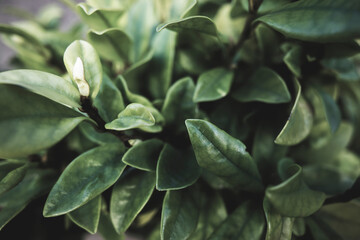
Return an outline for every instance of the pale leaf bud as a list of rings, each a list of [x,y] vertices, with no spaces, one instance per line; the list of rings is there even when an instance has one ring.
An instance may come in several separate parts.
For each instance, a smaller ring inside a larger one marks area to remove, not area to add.
[[[90,94],[90,89],[89,85],[85,79],[84,72],[84,68],[82,60],[78,57],[74,65],[73,72],[73,78],[77,85],[81,96],[88,97]]]

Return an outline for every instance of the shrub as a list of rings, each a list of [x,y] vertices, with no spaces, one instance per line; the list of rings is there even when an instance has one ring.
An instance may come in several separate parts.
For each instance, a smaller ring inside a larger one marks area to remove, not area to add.
[[[0,73],[0,190],[0,229],[30,204],[30,206],[11,223],[0,233],[12,239],[28,227],[32,239],[55,239],[80,235],[74,224],[91,233],[99,232],[105,239],[121,239],[126,231],[150,239],[176,240],[299,239],[359,239],[360,189],[358,179],[360,172],[360,110],[359,59],[360,46],[355,40],[360,37],[360,2],[355,0],[235,0],[231,2],[224,0],[138,0],[108,1],[92,0],[76,5],[69,0],[64,0],[84,21],[65,32],[58,30],[60,15],[58,8],[50,7],[24,21],[0,26],[4,42],[18,53],[13,61],[20,69]],[[43,224],[40,214],[42,208],[46,219]],[[64,231],[63,221],[70,230]]]

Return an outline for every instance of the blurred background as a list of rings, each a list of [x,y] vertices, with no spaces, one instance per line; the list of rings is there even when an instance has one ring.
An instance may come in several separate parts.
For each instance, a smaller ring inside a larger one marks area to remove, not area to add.
[[[64,16],[61,23],[61,29],[65,30],[69,28],[80,19],[66,6],[59,0],[0,0],[0,23],[10,23],[16,21],[22,20],[22,17],[25,17],[25,13],[21,16],[16,16],[16,12],[20,12],[17,10],[22,10],[30,13],[36,15],[42,7],[49,5],[49,4],[59,6],[63,11]],[[10,68],[10,62],[11,58],[14,54],[14,52],[6,46],[5,46],[0,39],[0,71],[9,70]],[[80,0],[76,0],[73,2],[80,2]]]

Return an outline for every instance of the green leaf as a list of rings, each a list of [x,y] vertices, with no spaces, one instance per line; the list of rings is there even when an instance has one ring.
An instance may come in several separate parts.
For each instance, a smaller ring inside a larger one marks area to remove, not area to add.
[[[23,166],[19,167],[14,170],[10,171],[5,177],[1,179],[0,184],[0,196],[10,190],[18,184],[23,180],[30,166],[29,164],[24,164]]]
[[[265,226],[265,220],[264,222],[263,212],[258,207],[253,204],[249,202],[245,202],[237,208],[235,210],[215,231],[208,239],[211,240],[237,239],[249,239],[258,240],[260,239]]]
[[[220,177],[237,189],[241,189],[245,190],[258,192],[263,190],[261,179],[255,162],[246,150],[245,145],[240,141],[234,138],[212,124],[203,120],[191,119],[193,120],[186,120],[186,124],[195,155],[199,165],[211,173]]]
[[[291,165],[290,166],[286,164],[283,171],[286,172],[289,177],[287,180],[275,186],[271,186],[266,189],[265,195],[269,202],[274,208],[277,212],[283,216],[292,217],[305,217],[310,215],[319,210],[323,203],[326,197],[324,193],[311,190],[307,186],[303,180],[302,175],[302,169],[299,165],[295,164]]]
[[[117,144],[108,144],[90,150],[82,154],[71,162],[66,168],[51,191],[46,201],[43,213],[44,217],[51,217],[61,215],[69,212],[83,205],[101,193],[114,184],[121,174],[125,167],[121,160],[123,154],[125,150],[123,145]]]
[[[23,181],[11,190],[4,194],[0,196],[0,207],[1,211],[0,218],[0,230],[13,218],[19,213],[34,199],[42,195],[48,191],[56,180],[54,171],[50,170],[31,169],[27,173]]]
[[[344,150],[339,153],[336,153],[337,157],[329,161],[328,159],[325,161],[320,161],[313,163],[308,164],[304,166],[304,179],[306,182],[312,189],[324,192],[330,195],[334,195],[342,193],[351,188],[360,175],[360,160],[357,155],[347,150]]]
[[[199,240],[208,239],[213,232],[227,217],[227,213],[225,204],[219,193],[215,192],[210,192],[206,194],[202,193],[204,195],[203,202],[201,206],[199,220],[195,232],[188,238],[190,239]]]
[[[185,130],[184,121],[189,118],[194,118],[197,110],[197,105],[193,102],[193,98],[195,87],[193,82],[191,78],[187,77],[175,82],[170,88],[167,93],[161,112],[165,119],[166,126],[170,128],[174,131],[181,132]]]
[[[230,89],[233,79],[234,73],[231,71],[224,68],[217,68],[206,72],[202,73],[199,78],[196,86],[193,98],[194,102],[201,102],[212,101],[220,99],[226,96]]]
[[[271,205],[265,197],[264,201],[263,206],[267,222],[267,227],[266,240],[291,240],[292,238],[292,229],[294,222],[294,218],[284,217],[279,214]]]
[[[354,199],[348,202],[342,203],[329,204],[322,207],[318,213],[316,213],[316,217],[320,219],[336,232],[342,239],[352,239],[354,240],[358,238],[360,234],[360,231],[358,227],[360,223],[359,217],[360,211],[360,203],[359,199]]]
[[[23,166],[28,162],[21,160],[1,160],[0,163],[0,179],[2,179],[9,173],[14,170]]]
[[[164,98],[169,87],[170,87],[173,70],[175,51],[176,35],[174,32],[166,31],[162,31],[164,32],[157,33],[154,39],[152,46],[153,50],[154,50],[152,58],[149,64],[149,69],[151,69],[148,75],[149,83],[149,89],[154,98]]]
[[[103,75],[102,70],[102,66],[98,55],[96,51],[91,44],[85,41],[81,40],[77,40],[69,45],[64,54],[64,63],[67,70],[71,78],[73,78],[73,69],[77,58],[80,58],[82,61],[84,69],[84,73],[85,79],[88,83],[90,87],[90,95],[92,99],[95,99],[100,89],[102,81]]]
[[[359,53],[360,53],[360,46],[356,41],[352,40],[351,41],[335,43],[329,43],[324,45],[324,58],[340,58],[351,57]]]
[[[118,234],[115,229],[111,221],[110,215],[106,210],[106,206],[104,206],[105,204],[103,204],[103,206],[100,217],[99,225],[98,229],[98,233],[105,239],[103,240],[123,240],[125,239],[124,234]],[[104,203],[104,201],[102,201],[103,203]]]
[[[65,105],[68,105],[75,108],[80,108],[80,95],[78,89],[70,82],[62,78],[55,75],[49,73],[32,70],[13,70],[0,73],[0,83],[10,84],[19,86],[24,87],[38,94]]]
[[[322,220],[321,219],[314,216],[313,216],[309,218],[306,218],[306,223],[308,226],[311,232],[311,234],[314,240],[343,240],[343,238],[338,235],[331,227]]]
[[[138,0],[132,6],[127,13],[127,17],[124,21],[124,28],[126,33],[132,38],[133,42],[133,59],[135,63],[143,59],[149,50],[152,41],[154,36],[154,30],[156,22],[156,18],[153,3],[152,1],[144,0]]]
[[[193,17],[188,17],[180,20],[174,21],[164,24],[158,26],[157,29],[158,32],[166,28],[166,29],[177,32],[189,31],[193,31],[210,35],[216,37],[218,37],[218,32],[215,23],[209,18],[205,16],[191,16]]]
[[[90,5],[86,3],[81,3],[77,5],[75,9],[85,23],[89,25],[91,29],[93,29],[96,31],[102,31],[109,28],[116,27],[118,19],[119,19],[124,11],[123,9],[114,9],[109,8],[109,9],[95,7]]]
[[[98,110],[101,117],[107,122],[109,122],[117,118],[117,116],[125,107],[124,101],[121,93],[114,83],[112,81],[107,75],[104,75],[103,78],[98,95],[94,101],[93,104]]]
[[[275,144],[285,145],[289,145],[289,146],[297,144],[306,138],[309,134],[312,127],[313,122],[313,118],[312,113],[305,99],[301,94],[301,87],[298,81],[296,79],[295,83],[297,94],[296,98],[289,117],[285,125],[275,140]]]
[[[181,189],[189,186],[196,182],[200,175],[200,169],[197,163],[194,155],[192,149],[182,150],[181,151],[175,148],[168,144],[166,144],[160,154],[159,159],[157,164],[156,175],[156,188],[161,191],[166,190],[172,190]]]
[[[339,108],[334,99],[328,94],[319,88],[317,92],[318,92],[321,100],[322,101],[326,119],[329,124],[332,133],[335,133],[339,127],[341,122],[341,113]]]
[[[82,121],[87,118],[73,110],[40,96],[18,87],[9,85],[0,85],[0,139],[6,139],[6,141],[1,141],[0,146],[0,158],[11,158],[24,157],[31,154],[36,153],[53,145],[62,139]]]
[[[357,65],[351,59],[345,58],[332,58],[328,59],[325,59],[320,62],[323,66],[336,74],[337,78],[343,81],[358,81],[360,80],[360,76],[357,69]]]
[[[87,137],[85,139],[89,140],[93,143],[95,143],[101,145],[105,144],[112,143],[119,141],[119,140],[117,137],[110,133],[106,132],[98,132],[100,131],[96,130],[97,126],[94,124],[86,122],[82,122],[84,123],[79,124],[79,129],[84,136],[85,137]],[[79,151],[82,152],[84,151]]]
[[[293,73],[295,77],[301,77],[301,66],[303,62],[303,51],[302,47],[298,45],[293,45],[295,46],[290,46],[290,48],[286,53],[283,59],[284,62],[287,66],[289,70]]]
[[[290,101],[291,97],[287,87],[284,81],[277,73],[270,69],[265,67],[261,67],[247,80],[237,89],[233,92],[232,97],[241,102],[245,102],[258,101],[268,103],[285,103]]]
[[[302,236],[304,235],[306,231],[306,227],[304,218],[295,218],[292,231],[295,236]]]
[[[91,30],[87,35],[89,40],[96,49],[101,57],[110,61],[120,61],[124,60],[126,62],[131,62],[132,41],[128,35],[120,29],[115,28],[112,28],[99,32]]]
[[[339,42],[354,39],[360,37],[360,26],[352,23],[360,21],[360,2],[356,1],[352,1],[340,0],[336,1],[328,0],[303,0],[287,4],[259,18],[257,21],[262,21],[286,36],[304,41],[323,42]],[[317,25],[313,25],[315,21]]]
[[[122,179],[116,184],[114,188],[111,196],[110,209],[110,214],[112,222],[115,228],[118,233],[124,233],[129,227],[136,217],[140,212],[150,198],[154,189],[155,185],[155,173],[142,172],[141,173]]]
[[[148,126],[153,126],[155,123],[155,119],[154,117],[148,109],[144,106],[140,104],[136,103],[132,103],[127,106],[123,111],[119,113],[118,118],[109,123],[108,122],[105,126],[106,129],[118,130],[119,131]]]
[[[20,40],[24,40],[29,44],[37,51],[39,55],[41,55],[45,57],[45,59],[49,59],[51,56],[51,54],[49,50],[34,36],[25,31],[18,27],[10,25],[4,24],[0,24],[0,33],[8,34],[10,35],[14,35],[20,37]]]
[[[195,231],[198,222],[199,214],[199,200],[197,194],[196,189],[189,188],[184,190],[168,191],[165,196],[162,209],[161,224],[161,240],[183,240],[188,239],[191,234]]]
[[[101,210],[101,195],[99,195],[84,205],[69,213],[67,215],[73,222],[90,233],[94,235],[97,231],[99,223]]]
[[[139,143],[129,149],[124,155],[122,161],[126,164],[131,166],[135,168],[147,171],[156,171],[157,162],[161,151],[164,145],[164,143],[160,140],[154,138],[154,139],[147,140]]]

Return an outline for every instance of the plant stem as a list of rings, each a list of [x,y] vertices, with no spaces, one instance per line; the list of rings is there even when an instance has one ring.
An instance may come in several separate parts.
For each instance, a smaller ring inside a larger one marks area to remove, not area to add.
[[[97,123],[97,129],[101,132],[107,132],[112,134],[118,138],[124,143],[126,147],[131,147],[131,146],[128,141],[132,138],[128,136],[124,133],[125,132],[106,129],[105,126],[106,123],[99,114],[97,109],[92,105],[91,99],[87,97],[81,96],[81,111],[87,113],[89,117]]]

